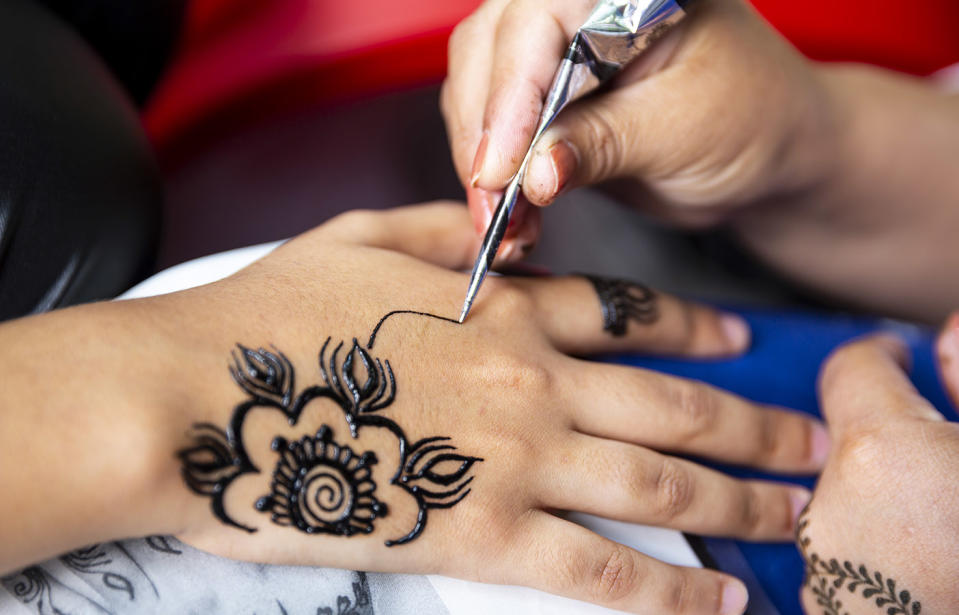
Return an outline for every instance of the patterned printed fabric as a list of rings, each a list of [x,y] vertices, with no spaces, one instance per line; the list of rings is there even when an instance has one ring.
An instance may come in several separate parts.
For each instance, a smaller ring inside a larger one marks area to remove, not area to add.
[[[83,548],[0,579],[0,613],[14,615],[37,613],[43,615],[129,614],[133,615],[165,613],[214,615],[218,614],[301,615],[447,614],[447,610],[428,580],[421,576],[376,574],[333,569],[255,564],[224,559],[191,548],[170,537],[153,536],[148,538],[101,544]]]

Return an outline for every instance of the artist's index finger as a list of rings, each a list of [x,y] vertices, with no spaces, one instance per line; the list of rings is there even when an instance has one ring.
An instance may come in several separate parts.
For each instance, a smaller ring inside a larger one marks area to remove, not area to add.
[[[504,11],[497,27],[489,93],[484,118],[486,141],[478,150],[472,179],[476,185],[488,190],[500,190],[516,172],[529,145],[539,119],[544,99],[567,46],[578,28],[588,15],[593,3],[580,0],[572,2],[543,2],[539,0],[515,0]]]

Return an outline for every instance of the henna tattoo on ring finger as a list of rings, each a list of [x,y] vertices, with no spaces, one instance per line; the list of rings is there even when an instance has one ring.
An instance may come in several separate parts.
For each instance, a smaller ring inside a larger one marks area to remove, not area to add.
[[[656,293],[644,285],[635,282],[586,274],[580,274],[592,284],[598,296],[601,306],[603,318],[603,329],[616,338],[625,336],[631,320],[644,325],[653,324],[659,320],[658,298]]]

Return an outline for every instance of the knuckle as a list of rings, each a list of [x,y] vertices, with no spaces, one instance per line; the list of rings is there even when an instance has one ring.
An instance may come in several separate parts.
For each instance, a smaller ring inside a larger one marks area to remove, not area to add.
[[[760,527],[762,520],[761,500],[758,492],[754,487],[747,485],[743,492],[741,500],[740,522],[743,530],[747,534],[755,534]],[[787,505],[786,510],[790,510]]]
[[[770,412],[764,411],[760,411],[757,416],[758,428],[758,438],[756,444],[758,461],[763,462],[768,462],[778,457],[781,451],[783,438],[782,437],[783,431],[779,429]],[[802,431],[806,437],[806,441],[810,440],[808,427]]]
[[[694,441],[716,429],[720,411],[717,394],[710,388],[701,384],[685,382],[674,388],[671,402],[679,430],[679,437],[686,443]]]
[[[551,390],[554,376],[546,366],[539,362],[523,355],[515,354],[504,354],[499,357],[490,372],[492,383],[496,386],[521,392],[525,395],[536,394]]]
[[[680,516],[690,508],[693,498],[693,480],[688,470],[675,460],[670,458],[664,458],[655,479],[654,514],[661,520],[669,520]]]
[[[621,131],[617,131],[607,114],[593,108],[583,111],[581,119],[588,142],[586,146],[589,150],[589,155],[583,157],[590,161],[594,168],[596,177],[610,177],[615,175],[620,165],[625,146],[623,142],[624,136]]]
[[[474,14],[459,22],[454,28],[448,40],[448,44],[447,49],[450,60],[452,60],[460,50],[465,51],[471,47],[472,34],[474,33],[476,16]]]
[[[323,226],[326,231],[352,238],[364,238],[376,233],[381,226],[381,212],[364,209],[353,209],[339,214],[329,219]]]
[[[533,297],[526,291],[515,284],[505,280],[491,280],[495,289],[496,299],[489,302],[491,311],[495,318],[513,316],[510,318],[531,318],[535,310],[535,303]]]
[[[603,603],[612,604],[620,602],[635,592],[639,583],[636,561],[626,547],[619,545],[615,545],[605,559],[600,559],[601,565],[596,567],[591,585],[592,589],[591,594],[597,603]]]
[[[681,614],[690,612],[693,599],[693,589],[686,574],[680,574],[677,578],[668,585],[664,594],[665,598],[663,607],[666,613]]]
[[[877,428],[862,428],[855,436],[844,439],[840,444],[838,454],[845,471],[857,476],[871,475],[887,465],[890,451],[888,443]]]

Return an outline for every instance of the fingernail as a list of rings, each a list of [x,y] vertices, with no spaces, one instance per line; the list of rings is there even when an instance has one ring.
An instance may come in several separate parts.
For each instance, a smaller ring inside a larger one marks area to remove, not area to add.
[[[504,262],[508,262],[513,260],[516,250],[516,243],[513,241],[509,241],[502,245],[497,254],[497,260]]]
[[[477,147],[476,155],[475,155],[471,171],[470,183],[471,187],[476,187],[484,166],[489,140],[489,130],[484,130],[482,137]]]
[[[822,425],[817,423],[813,425],[810,436],[810,461],[818,467],[824,466],[831,448],[831,439],[827,429]]]
[[[578,158],[574,148],[564,139],[553,144],[548,150],[536,152],[531,160],[526,181],[524,186],[528,194],[534,198],[538,204],[545,204],[551,202],[559,195],[569,182],[578,163]]]
[[[791,507],[791,520],[792,524],[791,528],[795,528],[798,522],[799,517],[805,509],[811,499],[812,493],[805,489],[795,489],[789,492],[789,496]]]
[[[955,403],[959,403],[959,312],[949,317],[936,345],[940,376],[942,381]]]
[[[743,583],[734,579],[730,579],[724,583],[721,602],[720,611],[721,615],[741,615],[745,610],[748,603],[748,591]]]
[[[719,321],[721,330],[727,342],[733,350],[743,350],[747,349],[750,343],[751,334],[749,326],[743,318],[734,314],[726,313],[720,315]]]
[[[469,205],[469,209],[472,216],[476,232],[481,235],[485,233],[491,222],[495,206],[492,202],[492,194],[484,190],[476,188],[469,188],[467,191],[467,198]]]

